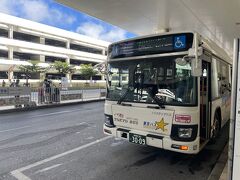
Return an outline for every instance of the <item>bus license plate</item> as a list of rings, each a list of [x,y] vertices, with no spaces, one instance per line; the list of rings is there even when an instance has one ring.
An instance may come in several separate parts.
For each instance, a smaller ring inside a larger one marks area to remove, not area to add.
[[[146,145],[146,137],[141,135],[129,133],[129,142],[142,145]]]

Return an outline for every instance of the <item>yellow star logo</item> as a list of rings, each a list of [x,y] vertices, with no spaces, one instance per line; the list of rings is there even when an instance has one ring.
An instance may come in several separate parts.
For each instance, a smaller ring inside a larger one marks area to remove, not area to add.
[[[168,129],[165,129],[165,126],[169,124],[167,123],[165,123],[163,117],[158,123],[156,120],[156,124],[154,125],[156,125],[156,129],[154,130],[161,129],[163,132]]]

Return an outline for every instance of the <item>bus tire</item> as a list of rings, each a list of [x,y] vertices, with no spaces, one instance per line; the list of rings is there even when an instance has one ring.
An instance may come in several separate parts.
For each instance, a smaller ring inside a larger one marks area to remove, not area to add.
[[[220,114],[217,112],[215,112],[213,125],[212,126],[212,135],[211,139],[214,143],[215,142],[217,137],[218,137],[220,130]]]

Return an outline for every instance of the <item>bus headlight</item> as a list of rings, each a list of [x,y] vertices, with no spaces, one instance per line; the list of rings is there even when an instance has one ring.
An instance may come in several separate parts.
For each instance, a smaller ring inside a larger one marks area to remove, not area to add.
[[[173,124],[172,127],[171,132],[171,136],[170,134],[171,139],[175,140],[176,141],[190,142],[195,140],[197,137],[198,129],[198,125],[183,125]]]
[[[106,115],[105,113],[105,121],[104,122],[107,127],[115,127],[113,121],[113,116],[111,115]]]
[[[192,133],[193,129],[191,128],[178,128],[178,137],[181,138],[188,138],[192,137]]]

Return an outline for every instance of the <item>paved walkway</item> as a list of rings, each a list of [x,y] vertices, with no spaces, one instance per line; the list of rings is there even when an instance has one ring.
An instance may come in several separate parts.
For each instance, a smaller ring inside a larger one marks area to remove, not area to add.
[[[227,180],[228,172],[227,171],[228,167],[227,162],[225,166],[225,167],[219,180]]]

